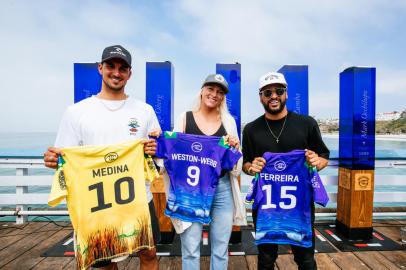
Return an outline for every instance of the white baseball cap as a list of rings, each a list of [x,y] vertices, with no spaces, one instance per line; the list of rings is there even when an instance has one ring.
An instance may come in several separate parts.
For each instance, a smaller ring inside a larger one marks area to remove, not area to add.
[[[266,86],[268,85],[275,84],[280,84],[285,86],[286,87],[287,87],[287,83],[283,74],[281,73],[273,72],[269,72],[260,77],[259,84],[259,89],[261,89]]]

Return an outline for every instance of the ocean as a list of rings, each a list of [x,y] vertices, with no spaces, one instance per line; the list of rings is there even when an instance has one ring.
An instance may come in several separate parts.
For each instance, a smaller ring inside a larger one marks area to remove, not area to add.
[[[48,146],[52,146],[55,140],[56,133],[44,132],[32,132],[30,133],[0,133],[0,157],[42,157]],[[402,159],[406,159],[406,136],[377,136],[376,143],[376,159],[385,158]],[[406,191],[406,168],[391,168],[393,167],[383,168],[377,167],[375,171],[376,175],[405,175],[405,186],[377,186],[376,191]],[[324,134],[323,139],[331,152],[330,158],[338,158],[338,135]],[[55,170],[47,169],[32,169],[27,172],[31,175],[51,175]],[[334,166],[330,166],[320,172],[321,175],[338,175],[338,168]],[[248,186],[251,178],[242,173],[242,192],[247,192]],[[29,192],[38,193],[49,192],[50,187],[30,187]],[[15,193],[15,187],[0,187],[0,194],[11,193]],[[15,175],[15,169],[0,169],[0,175]],[[381,203],[373,206],[405,206],[405,203]],[[332,191],[336,190],[337,186],[327,186],[327,191]],[[10,205],[0,205],[0,208],[10,207]],[[46,207],[46,205],[35,205],[35,207]],[[335,207],[335,204],[329,204],[328,207]]]

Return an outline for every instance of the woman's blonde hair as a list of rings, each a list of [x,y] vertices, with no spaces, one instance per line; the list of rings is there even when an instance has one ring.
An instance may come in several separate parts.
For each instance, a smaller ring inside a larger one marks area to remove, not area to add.
[[[227,115],[228,116],[232,117],[228,109],[227,100],[226,95],[224,95],[223,99],[218,108],[217,108],[220,114],[220,118],[223,120],[226,119]],[[197,97],[196,97],[192,107],[192,111],[195,112],[199,111],[201,106],[203,88],[201,88],[201,89],[198,93]]]

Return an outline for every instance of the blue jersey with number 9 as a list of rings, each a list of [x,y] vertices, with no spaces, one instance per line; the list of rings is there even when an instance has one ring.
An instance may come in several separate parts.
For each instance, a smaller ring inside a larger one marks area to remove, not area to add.
[[[273,153],[267,152],[262,156],[266,160],[266,164],[261,173],[257,174],[252,182],[246,197],[246,201],[253,204],[253,208],[258,210],[256,225],[256,233],[255,240],[256,244],[270,243],[277,244],[291,244],[304,247],[312,247],[311,210],[311,203],[315,202],[323,206],[327,204],[328,200],[328,196],[319,176],[316,169],[308,166],[306,162],[305,151],[301,150],[295,150],[287,153]]]
[[[241,153],[235,149],[226,144],[223,137],[207,136],[186,134],[178,132],[165,132],[157,139],[158,147],[157,145],[156,157],[164,159],[164,164],[170,180],[169,193],[165,213],[168,216],[182,220],[191,222],[210,223],[210,210],[215,192],[222,170],[228,171],[231,170],[241,157]]]

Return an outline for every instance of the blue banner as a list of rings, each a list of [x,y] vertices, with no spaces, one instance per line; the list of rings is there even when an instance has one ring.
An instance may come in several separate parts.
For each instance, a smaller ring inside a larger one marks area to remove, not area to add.
[[[241,66],[238,62],[234,64],[216,64],[216,73],[223,75],[228,83],[229,87],[229,92],[226,97],[227,97],[227,105],[229,110],[231,114],[235,119],[237,126],[239,137],[241,137]]]
[[[146,62],[146,102],[152,106],[156,114],[162,130],[165,131],[170,131],[173,129],[174,107],[174,68],[171,62],[168,61],[164,62]]]
[[[304,115],[308,115],[309,111],[308,93],[309,89],[308,74],[308,65],[285,65],[277,71],[284,74],[286,80],[288,84],[288,98],[286,104],[288,110],[300,114]]]
[[[76,103],[84,99],[96,94],[100,92],[101,88],[102,78],[98,70],[98,63],[74,63],[74,102]]]
[[[376,69],[367,67],[350,67],[340,73],[340,110],[339,133],[339,150],[340,166],[351,169],[374,169],[375,149],[375,112],[376,90]]]

